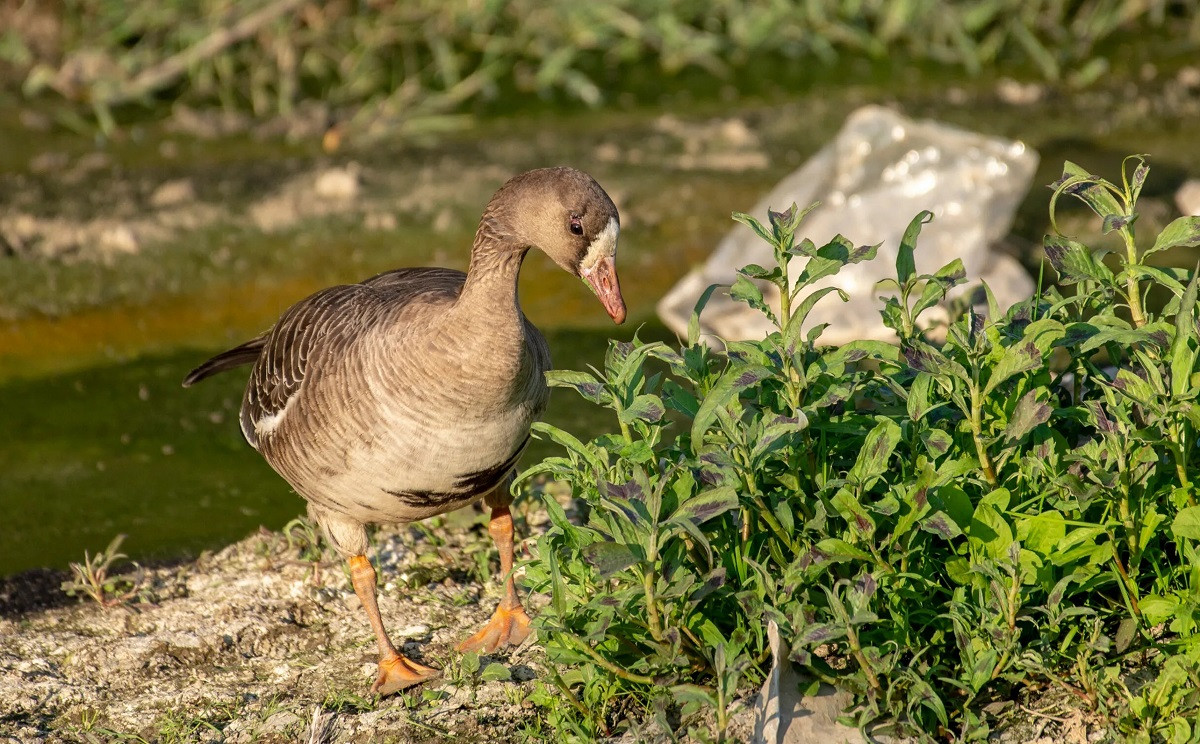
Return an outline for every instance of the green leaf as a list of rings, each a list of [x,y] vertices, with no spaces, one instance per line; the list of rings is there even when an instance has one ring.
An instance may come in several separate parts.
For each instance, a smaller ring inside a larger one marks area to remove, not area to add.
[[[672,685],[671,691],[677,702],[684,704],[689,703],[696,704],[707,709],[714,709],[718,704],[714,693],[708,688],[692,684]]]
[[[668,379],[663,384],[661,389],[663,402],[674,410],[683,414],[692,419],[698,411],[699,403],[693,394],[672,380]]]
[[[1110,287],[1114,281],[1113,273],[1102,263],[1097,261],[1090,250],[1082,244],[1066,237],[1046,234],[1042,240],[1047,259],[1058,273],[1062,282],[1068,284],[1086,280],[1092,280]]]
[[[1193,247],[1200,246],[1200,216],[1184,216],[1178,218],[1169,224],[1158,236],[1154,244],[1144,255],[1147,255],[1175,247]]]
[[[570,388],[576,390],[582,397],[595,403],[603,403],[607,396],[603,384],[593,375],[587,372],[567,370],[550,370],[545,373],[547,384],[551,387]]]
[[[936,272],[934,276],[928,280],[923,288],[920,296],[912,308],[912,315],[914,319],[927,309],[931,307],[944,298],[949,290],[965,281],[965,269],[961,259],[955,258]]]
[[[663,402],[657,396],[649,394],[637,395],[628,408],[621,412],[620,419],[627,424],[637,420],[653,423],[661,420],[665,412]]]
[[[1195,364],[1197,351],[1192,348],[1192,342],[1197,342],[1197,333],[1194,312],[1197,304],[1198,286],[1200,279],[1200,271],[1196,271],[1182,296],[1179,309],[1175,317],[1175,332],[1170,348],[1171,391],[1173,396],[1181,397],[1188,392],[1190,377]]]
[[[703,441],[704,434],[716,419],[718,411],[726,407],[737,397],[740,392],[772,376],[772,372],[767,368],[756,365],[735,365],[725,372],[705,397],[693,421],[691,432],[693,448],[698,448]]]
[[[914,378],[908,391],[907,410],[910,419],[915,422],[919,422],[933,407],[930,403],[929,397],[933,378],[929,372],[919,372]]]
[[[922,341],[915,339],[910,339],[908,343],[901,351],[908,365],[919,372],[925,372],[937,377],[953,377],[970,384],[971,379],[966,370],[957,362],[947,357],[939,350]]]
[[[1189,506],[1178,512],[1172,523],[1172,532],[1177,541],[1184,539],[1200,540],[1200,506]]]
[[[1048,511],[1043,513],[1020,519],[1017,525],[1017,538],[1024,548],[1046,557],[1056,550],[1059,544],[1066,534],[1066,524],[1061,512],[1055,511]]]
[[[688,330],[688,345],[693,346],[698,342],[700,333],[700,316],[715,290],[722,285],[714,284],[710,284],[702,293],[696,303],[689,319]]]
[[[1048,404],[1037,400],[1039,389],[1034,389],[1026,393],[1018,402],[1004,430],[1003,435],[1006,440],[1012,442],[1019,441],[1037,426],[1048,421],[1052,410]]]
[[[773,234],[760,222],[752,216],[746,213],[738,212],[732,213],[732,219],[749,227],[763,240],[773,245],[775,241]]]
[[[752,281],[744,276],[738,276],[729,291],[729,296],[733,299],[744,303],[762,313],[776,325],[780,324],[774,312],[766,303],[761,289]]]
[[[581,552],[587,561],[593,565],[603,578],[608,578],[641,560],[628,545],[612,542],[597,542],[583,548]]]
[[[544,422],[534,422],[531,428],[536,433],[543,434],[569,451],[581,457],[596,471],[601,471],[605,469],[605,464],[600,459],[592,448],[584,444],[577,438],[565,431]]]
[[[845,292],[836,287],[826,287],[814,291],[807,295],[794,309],[790,318],[785,340],[785,349],[787,354],[794,354],[799,345],[799,341],[803,324],[808,315],[817,302],[831,292],[837,292],[843,302],[849,301],[849,297]]]
[[[871,557],[869,553],[853,546],[843,540],[835,538],[825,538],[818,542],[813,548],[822,555],[824,560],[828,560],[836,562],[844,562],[853,560],[870,561]]]
[[[480,674],[480,678],[485,681],[508,681],[512,679],[511,671],[502,664],[495,662],[491,662],[485,667]]]
[[[1111,192],[1103,184],[1107,183],[1104,179],[1090,174],[1079,166],[1069,161],[1065,161],[1062,178],[1054,185],[1062,188],[1063,193],[1074,195],[1086,204],[1101,218],[1116,214],[1124,214],[1125,211]]]
[[[1007,521],[993,506],[981,503],[976,508],[967,534],[972,543],[983,549],[986,554],[995,559],[1001,559],[1005,558],[1013,541],[1013,532]]]
[[[890,458],[901,438],[901,428],[890,419],[885,419],[876,425],[867,435],[854,465],[847,475],[847,480],[868,488],[872,481],[886,470]]]
[[[897,277],[900,284],[905,285],[916,273],[916,268],[914,254],[918,237],[922,227],[933,219],[933,213],[927,210],[919,213],[911,220],[903,235],[897,255],[896,262]]]
[[[474,651],[468,651],[462,655],[461,666],[463,672],[469,675],[473,675],[477,673],[480,668],[480,657],[478,653]]]
[[[1144,618],[1149,625],[1156,625],[1171,619],[1175,614],[1180,604],[1179,599],[1174,596],[1163,596],[1152,594],[1139,599],[1139,605]]]
[[[1084,343],[1078,344],[1074,350],[1076,354],[1082,354],[1089,353],[1109,343],[1114,343],[1120,346],[1130,347],[1141,344],[1152,344],[1158,347],[1158,340],[1155,335],[1162,332],[1162,338],[1166,337],[1165,331],[1171,327],[1167,324],[1159,322],[1146,325],[1138,329],[1127,327],[1112,326],[1100,329],[1088,338]],[[1119,320],[1114,317],[1110,320]]]
[[[721,486],[703,492],[683,501],[677,508],[668,521],[674,523],[678,523],[686,520],[696,524],[700,524],[738,507],[738,498],[736,490],[731,486]]]
[[[988,395],[1001,384],[1013,376],[1037,369],[1041,366],[1042,362],[1041,354],[1033,340],[1022,339],[1006,349],[1000,360],[992,370],[991,374],[984,388],[984,396]]]

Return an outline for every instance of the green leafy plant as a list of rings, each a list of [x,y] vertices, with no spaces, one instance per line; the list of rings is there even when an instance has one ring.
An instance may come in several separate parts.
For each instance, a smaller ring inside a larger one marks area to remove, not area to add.
[[[110,608],[124,605],[139,596],[144,580],[142,569],[135,563],[136,574],[132,576],[109,576],[114,565],[128,557],[118,551],[127,535],[118,534],[105,549],[92,556],[86,550],[84,563],[69,563],[72,579],[62,582],[61,589],[69,596],[84,596],[89,597],[103,607]]]
[[[991,730],[986,703],[1011,698],[1019,688],[1056,687],[1133,737],[1196,741],[1192,718],[1200,711],[1194,683],[1200,670],[1200,508],[1196,504],[1199,368],[1196,273],[1145,265],[1147,254],[1200,243],[1200,218],[1180,218],[1144,248],[1134,234],[1137,198],[1149,168],[1136,156],[1118,185],[1068,163],[1051,199],[1052,218],[1062,195],[1075,196],[1098,214],[1105,232],[1120,232],[1126,251],[1109,257],[1057,232],[1045,238],[1047,259],[1071,294],[1053,287],[1009,309],[999,308],[985,285],[986,315],[969,306],[936,334],[922,315],[965,281],[961,261],[920,275],[913,257],[928,211],[915,216],[901,240],[894,279],[881,283],[883,319],[899,343],[859,341],[832,348],[818,345],[823,327],[805,324],[813,305],[841,291],[811,286],[849,264],[873,258],[876,250],[838,237],[821,247],[796,236],[805,211],[770,212],[767,225],[741,213],[733,215],[774,248],[775,266],[744,266],[728,293],[770,318],[776,329],[763,340],[701,343],[699,315],[715,287],[704,293],[679,348],[638,340],[611,343],[602,368],[551,373],[549,381],[613,412],[616,431],[587,443],[544,423],[535,430],[564,449],[521,476],[545,474],[569,484],[580,515],[572,520],[555,498],[542,495],[552,526],[537,541],[526,579],[550,601],[534,622],[549,659],[544,688],[533,696],[559,734],[585,740],[645,721],[722,740],[733,701],[759,686],[768,670],[767,619],[778,623],[793,664],[856,695],[851,717],[861,726],[884,725],[930,740],[978,740]],[[1134,662],[1158,673],[1158,682],[1136,690],[1128,673]],[[1159,306],[1147,300],[1152,287],[1169,298]]]

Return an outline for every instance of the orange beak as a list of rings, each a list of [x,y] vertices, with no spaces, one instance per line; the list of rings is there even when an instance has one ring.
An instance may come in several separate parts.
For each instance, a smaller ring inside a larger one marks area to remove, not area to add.
[[[581,274],[603,305],[606,311],[616,324],[621,324],[625,320],[626,314],[625,304],[620,289],[616,271],[614,258],[610,256],[602,259],[590,270],[583,270]]]

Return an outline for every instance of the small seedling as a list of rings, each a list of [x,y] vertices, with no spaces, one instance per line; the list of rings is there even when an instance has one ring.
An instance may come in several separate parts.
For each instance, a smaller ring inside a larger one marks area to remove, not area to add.
[[[144,574],[139,564],[133,563],[136,573],[132,579],[126,576],[110,576],[109,573],[115,563],[128,557],[118,551],[126,535],[118,534],[105,549],[93,556],[86,551],[84,563],[71,562],[69,567],[73,575],[72,579],[62,583],[61,588],[68,596],[88,596],[103,607],[108,608],[124,605],[138,595],[144,580]]]

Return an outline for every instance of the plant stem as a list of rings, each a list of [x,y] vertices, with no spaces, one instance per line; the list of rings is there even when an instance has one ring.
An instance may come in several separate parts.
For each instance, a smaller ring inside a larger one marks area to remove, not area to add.
[[[590,717],[590,711],[581,703],[558,673],[551,667],[550,672],[554,684],[564,695],[569,704],[586,718]]]
[[[1197,501],[1192,491],[1186,467],[1184,440],[1184,436],[1180,434],[1180,425],[1176,423],[1167,428],[1167,435],[1171,445],[1172,457],[1180,484],[1186,493],[1189,506],[1197,506]]]
[[[1141,328],[1147,323],[1143,311],[1140,294],[1140,285],[1136,277],[1132,273],[1126,278],[1127,298],[1132,320],[1135,328]],[[1121,233],[1126,245],[1126,264],[1127,268],[1137,265],[1137,252],[1132,227],[1126,226],[1121,229]]]
[[[646,564],[642,574],[650,633],[655,641],[661,642],[663,637],[661,622],[657,605],[655,589],[657,578],[656,572],[654,567],[658,558],[658,546],[653,539],[647,554]]]
[[[603,657],[584,641],[573,634],[563,632],[559,636],[570,640],[576,647],[587,655],[600,666],[611,673],[625,680],[641,684],[654,685],[654,679],[643,675],[639,675],[620,668]]]
[[[857,634],[852,624],[847,623],[847,636],[851,651],[867,678],[868,682],[872,689],[879,691],[881,686],[878,678],[862,651]]]
[[[1138,602],[1135,588],[1119,557],[1116,546],[1116,542],[1110,534],[1110,546],[1116,569],[1126,588],[1129,598],[1131,609],[1137,620],[1141,621],[1142,615]]]
[[[971,386],[971,416],[970,423],[975,447],[980,464],[989,485],[994,486],[998,482],[982,436],[982,402],[977,382]]]

